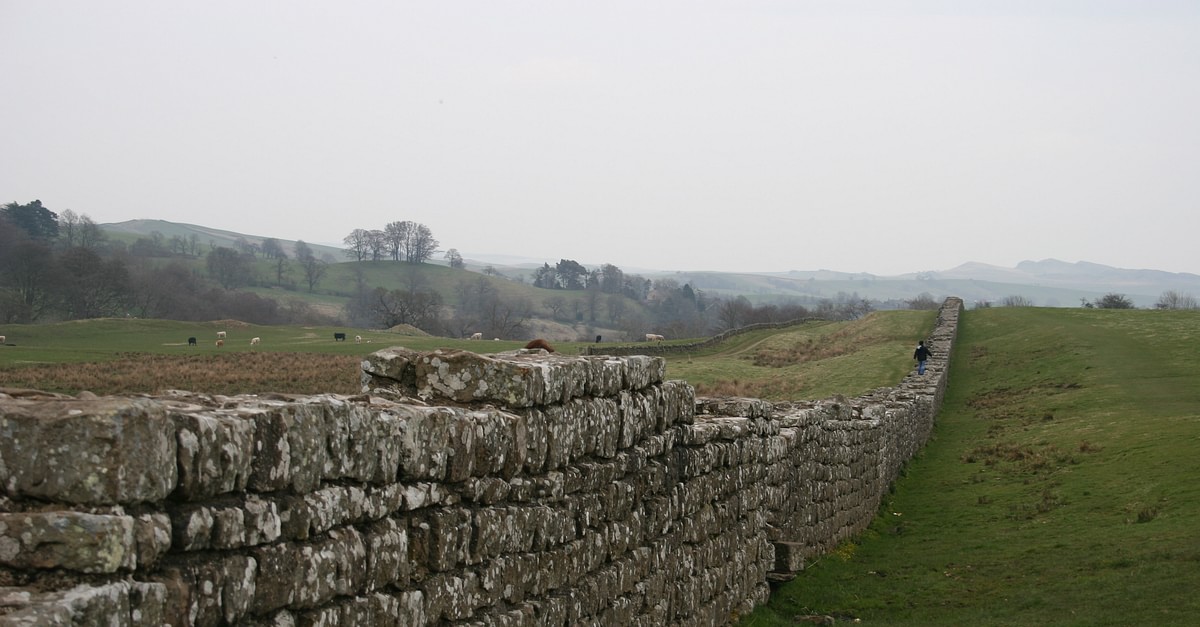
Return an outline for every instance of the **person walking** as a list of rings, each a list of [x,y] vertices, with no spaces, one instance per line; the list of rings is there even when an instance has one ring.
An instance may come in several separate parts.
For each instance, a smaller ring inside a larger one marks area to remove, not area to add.
[[[918,374],[923,375],[925,371],[926,361],[932,354],[930,350],[925,346],[923,340],[918,343],[913,356],[918,361]]]

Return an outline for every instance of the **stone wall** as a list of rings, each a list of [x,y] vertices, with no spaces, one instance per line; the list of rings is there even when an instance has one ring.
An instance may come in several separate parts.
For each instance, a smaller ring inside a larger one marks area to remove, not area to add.
[[[460,351],[415,352],[400,348],[378,351],[363,362],[363,394],[356,396],[212,396],[181,392],[129,398],[66,397],[9,389],[0,396],[0,625],[687,625],[727,625],[767,599],[769,580],[786,578],[868,524],[904,463],[926,442],[946,384],[946,368],[961,302],[953,298],[944,304],[929,343],[935,353],[926,374],[859,398],[780,404],[753,399],[697,399],[688,384],[664,380],[665,361],[653,356],[567,356],[528,350],[487,356]]]

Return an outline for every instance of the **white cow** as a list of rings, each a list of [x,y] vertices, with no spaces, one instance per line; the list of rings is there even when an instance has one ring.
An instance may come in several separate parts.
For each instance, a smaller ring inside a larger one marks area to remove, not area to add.
[[[646,341],[660,341],[666,340],[664,336],[659,334],[647,333],[645,336]]]
[[[252,346],[255,345],[259,345],[261,342],[261,338],[259,337],[255,337],[251,339],[250,343]]]
[[[0,344],[2,344],[6,342],[6,336],[0,335]]]
[[[358,343],[362,342],[363,339],[361,335],[356,335],[355,338],[356,343]]]
[[[217,334],[217,338],[220,339],[224,339],[228,336],[227,335],[225,331],[218,331]]]
[[[483,336],[484,335],[480,332],[475,332],[477,333],[473,333],[470,337],[471,340],[482,340]]]

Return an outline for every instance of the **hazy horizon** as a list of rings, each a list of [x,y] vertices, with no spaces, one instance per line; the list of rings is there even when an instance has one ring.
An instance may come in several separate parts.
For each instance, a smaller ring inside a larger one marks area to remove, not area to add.
[[[1024,260],[1084,261],[1123,268],[1199,273],[1194,241],[1200,150],[1200,4],[1190,2],[796,1],[422,3],[362,1],[303,5],[276,0],[182,4],[144,0],[23,2],[0,0],[0,70],[10,97],[0,100],[0,203],[40,200],[52,211],[72,210],[102,223],[153,218],[334,245],[352,230],[405,219],[428,225],[444,249],[669,270],[755,272],[826,269],[886,275],[948,269],[970,261],[1009,268]]]

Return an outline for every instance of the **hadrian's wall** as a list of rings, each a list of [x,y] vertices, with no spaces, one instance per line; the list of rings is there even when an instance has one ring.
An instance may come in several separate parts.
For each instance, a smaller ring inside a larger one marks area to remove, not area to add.
[[[665,379],[662,357],[571,356],[522,352],[483,356],[461,351],[418,353],[396,347],[373,354],[364,363],[361,396],[209,396],[178,391],[153,398],[65,397],[8,390],[0,398],[0,625],[664,625],[726,625],[766,599],[771,579],[787,578],[808,560],[865,528],[901,467],[927,440],[945,387],[947,360],[962,302],[952,298],[943,306],[930,339],[935,355],[926,374],[862,397],[778,405],[752,399],[696,399],[690,385]]]

